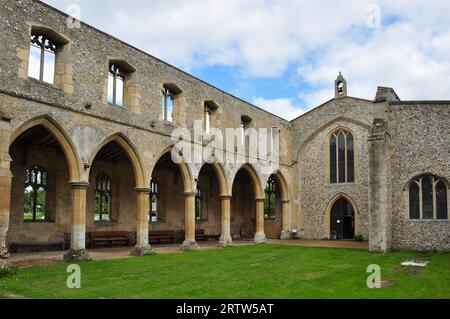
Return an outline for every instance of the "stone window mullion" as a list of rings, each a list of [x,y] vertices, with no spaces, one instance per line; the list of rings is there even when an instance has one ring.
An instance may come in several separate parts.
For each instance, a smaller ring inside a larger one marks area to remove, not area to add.
[[[423,220],[423,199],[422,182],[422,178],[420,178],[418,183],[419,187],[419,203],[420,219]]]

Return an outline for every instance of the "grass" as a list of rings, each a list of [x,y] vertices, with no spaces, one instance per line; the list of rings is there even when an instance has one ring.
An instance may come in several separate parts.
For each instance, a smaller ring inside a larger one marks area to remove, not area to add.
[[[82,289],[67,289],[66,284],[67,276],[65,264],[43,266],[24,269],[5,278],[0,278],[0,298],[4,298],[9,294],[34,298],[175,298],[180,299],[203,298],[225,299],[234,298],[259,298],[268,299],[291,298],[425,298],[441,298],[450,299],[450,253],[421,253],[404,251],[385,254],[372,254],[364,250],[298,247],[279,245],[259,245],[210,250],[191,253],[164,255],[151,255],[139,258],[81,263],[82,279]],[[366,284],[367,276],[366,270],[369,264],[377,264],[381,266],[383,280],[393,281],[394,285],[380,289],[368,289]],[[411,272],[409,268],[400,267],[400,263],[409,258],[430,260],[431,264],[423,271]]]

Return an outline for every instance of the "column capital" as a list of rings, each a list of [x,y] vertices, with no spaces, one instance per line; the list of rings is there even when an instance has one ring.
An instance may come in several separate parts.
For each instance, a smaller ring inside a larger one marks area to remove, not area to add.
[[[233,196],[231,195],[222,195],[220,196],[222,200],[231,200]]]
[[[284,204],[290,204],[291,203],[291,199],[285,199],[280,201]]]
[[[136,187],[135,189],[137,193],[143,193],[150,194],[151,190],[150,188],[142,188]]]
[[[90,185],[90,183],[88,182],[81,181],[78,181],[74,182],[69,182],[69,184],[72,188],[73,189],[87,189]]]
[[[265,198],[261,197],[259,198],[255,198],[255,201],[258,202],[264,202],[265,200]]]
[[[183,195],[186,197],[195,197],[196,193],[194,192],[183,192]]]

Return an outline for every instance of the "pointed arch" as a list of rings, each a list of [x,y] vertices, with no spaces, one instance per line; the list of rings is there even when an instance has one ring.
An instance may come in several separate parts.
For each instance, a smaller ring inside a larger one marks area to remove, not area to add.
[[[332,120],[319,128],[315,131],[311,133],[301,145],[297,153],[296,157],[296,161],[299,162],[301,158],[300,157],[304,150],[307,145],[317,136],[322,132],[338,122],[347,122],[363,128],[367,131],[371,130],[371,125],[362,122],[354,119],[342,116],[341,116]],[[352,130],[351,130],[347,127],[344,128],[348,130],[352,133],[353,136],[356,136]],[[329,137],[331,137],[331,133],[330,132]],[[335,131],[334,129],[333,132]]]
[[[216,162],[208,163],[206,162],[201,166],[200,171],[201,172],[203,168],[207,165],[211,165],[213,168],[219,181],[219,184],[221,196],[231,196],[231,191],[227,176],[225,171],[222,165]]]
[[[330,227],[331,212],[334,206],[340,199],[344,199],[350,203],[354,211],[355,219],[355,235],[361,234],[360,233],[360,214],[357,206],[353,199],[348,195],[344,193],[337,193],[339,194],[335,195],[329,203],[326,209],[324,225],[324,231],[328,238],[331,238]]]
[[[178,155],[177,158],[177,162],[180,164],[177,164],[181,172],[183,180],[184,192],[189,193],[194,193],[196,189],[194,182],[193,176],[190,168],[188,164],[184,161],[182,157]],[[154,163],[154,166],[152,170],[152,174],[153,176],[153,172],[156,165],[162,157],[168,154],[172,156],[172,152],[173,146],[168,147],[162,151]]]
[[[65,156],[68,163],[69,168],[70,182],[76,182],[81,181],[81,163],[76,148],[69,135],[56,120],[47,115],[43,115],[32,119],[24,123],[20,127],[16,128],[10,138],[10,147],[21,134],[34,127],[41,126],[51,133],[58,142]]]
[[[286,201],[290,200],[289,190],[288,189],[286,180],[283,174],[279,169],[271,174],[271,176],[275,176],[276,179],[280,187],[281,191],[281,199],[282,201]]]
[[[126,153],[132,165],[135,176],[136,188],[146,188],[150,187],[146,183],[147,179],[145,173],[143,162],[140,155],[135,146],[128,137],[121,133],[116,133],[109,136],[100,143],[93,152],[90,159],[89,163],[91,166],[87,172],[87,176],[89,176],[90,170],[95,159],[98,154],[103,147],[112,142],[116,142]]]
[[[263,199],[265,198],[265,194],[264,189],[261,183],[261,180],[255,169],[252,165],[247,163],[240,167],[237,171],[234,177],[233,181],[233,185],[237,174],[240,170],[245,170],[249,175],[253,185],[256,199]]]

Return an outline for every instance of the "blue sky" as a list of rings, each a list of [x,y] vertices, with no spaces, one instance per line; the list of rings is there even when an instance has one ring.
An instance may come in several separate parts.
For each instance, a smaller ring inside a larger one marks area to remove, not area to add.
[[[363,0],[323,1],[301,0],[129,0],[125,2],[120,0],[44,0],[49,4],[74,15],[78,6],[82,20],[180,68],[228,92],[289,120],[332,98],[334,93],[333,85],[338,72],[342,71],[348,82],[350,95],[370,99],[374,98],[377,85],[393,87],[402,99],[450,99],[450,0],[395,0],[387,1]]]

